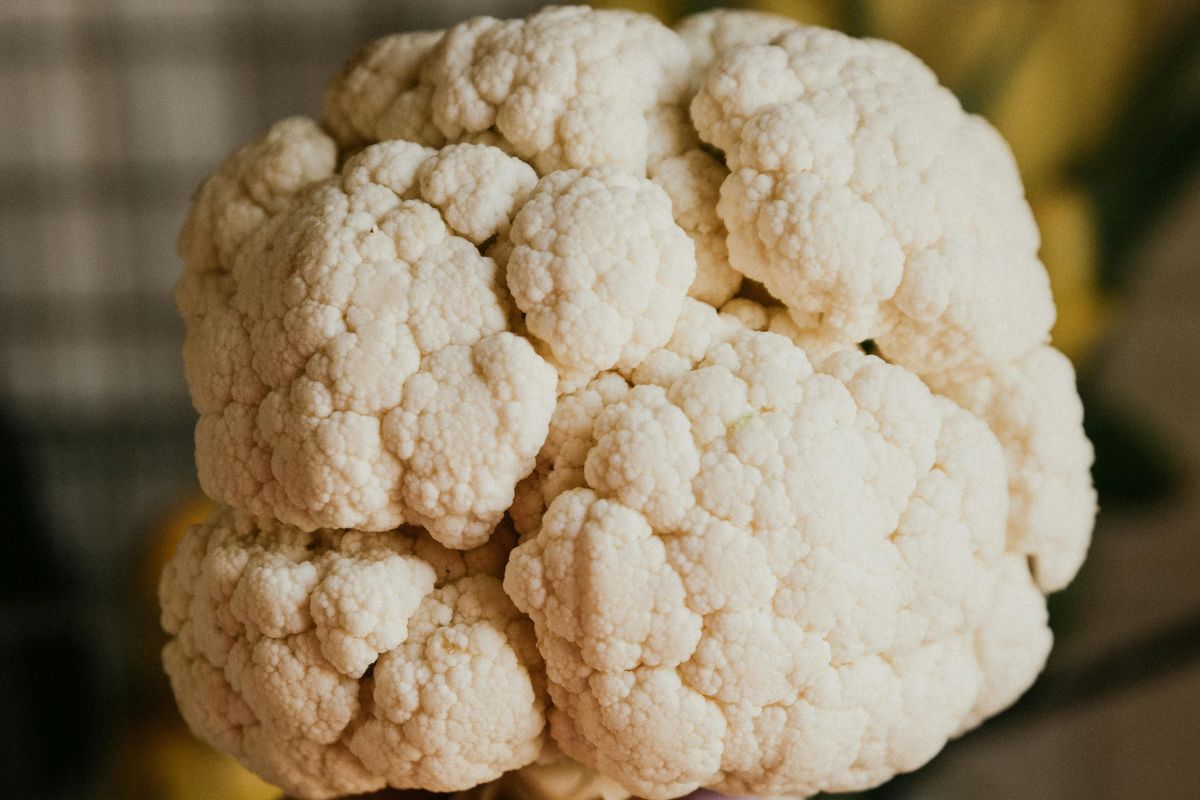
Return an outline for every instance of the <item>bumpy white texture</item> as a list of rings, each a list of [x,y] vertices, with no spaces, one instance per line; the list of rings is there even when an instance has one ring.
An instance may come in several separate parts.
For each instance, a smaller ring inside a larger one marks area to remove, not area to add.
[[[516,210],[523,205],[536,184],[537,176],[530,166],[492,146],[466,143],[447,146],[423,165],[418,173],[419,197],[440,210],[450,228],[477,245],[506,231]]]
[[[276,122],[266,134],[239,149],[198,190],[180,233],[178,247],[186,269],[182,292],[199,282],[227,283],[229,270],[235,254],[250,234],[272,216],[286,209],[295,194],[334,172],[338,155],[335,143],[308,118],[296,117]]]
[[[1087,552],[1097,508],[1096,493],[1089,475],[1094,451],[1083,430],[1083,408],[1075,387],[1075,376],[1070,361],[1053,347],[1039,347],[1016,361],[978,372],[954,373],[929,380],[932,389],[948,397],[986,421],[1005,448],[1009,482],[1010,508],[1008,528],[1009,548],[1031,557],[1033,572],[1044,592],[1063,589],[1077,573]]]
[[[730,261],[736,269],[761,282],[788,307],[799,327],[826,339],[853,343],[872,337],[890,360],[922,374],[1010,360],[1045,342],[1055,314],[1045,271],[1037,257],[1038,235],[1009,149],[982,118],[965,114],[954,97],[917,58],[895,45],[815,28],[795,28],[768,44],[731,50],[710,68],[690,110],[702,138],[723,151],[732,175],[723,183],[718,211],[727,226]]]
[[[796,27],[796,21],[783,16],[765,12],[749,10],[716,9],[687,16],[677,23],[674,29],[683,40],[692,56],[693,81],[697,82],[702,80],[707,69],[721,56],[729,51],[749,46],[767,44],[782,34]]]
[[[197,461],[204,490],[241,510],[223,510],[190,534],[163,581],[164,659],[185,718],[202,737],[303,798],[397,786],[452,791],[486,781],[537,756],[547,712],[559,747],[644,797],[673,797],[701,785],[736,795],[797,795],[864,788],[924,762],[947,740],[1007,706],[1037,675],[1050,644],[1043,593],[1066,585],[1083,559],[1096,505],[1070,364],[1044,344],[1053,313],[1033,225],[1009,151],[989,126],[964,112],[917,59],[890,45],[804,28],[772,15],[720,11],[685,19],[676,34],[648,16],[571,6],[508,22],[478,17],[444,32],[399,34],[368,45],[330,84],[323,124],[287,119],[237,153],[200,189],[179,241],[187,268],[176,295],[188,327],[184,363],[197,411]],[[478,550],[506,509],[522,537],[500,586],[512,535],[504,528]],[[542,655],[555,708],[544,711]]]
[[[1068,358],[1050,346],[1042,346],[1012,361],[977,369],[956,370],[924,377],[931,389],[951,399],[986,422],[1004,447],[1009,481],[1010,506],[1008,524],[1009,549],[1030,556],[1033,573],[1043,592],[1064,589],[1076,575],[1086,555],[1097,510],[1097,498],[1090,474],[1094,454],[1083,428],[1083,407],[1076,389],[1074,371]],[[843,348],[797,327],[782,306],[762,304],[739,296],[722,305],[719,312],[752,330],[769,330],[789,337],[813,359]]]
[[[695,246],[696,265],[695,278],[688,290],[688,295],[714,306],[719,306],[736,293],[742,281],[742,275],[730,266],[724,225],[715,211],[721,187],[728,173],[719,160],[701,148],[693,148],[680,154],[662,159],[651,167],[649,177],[670,196],[676,222],[691,238]]]
[[[543,174],[560,169],[613,164],[642,175],[660,140],[680,137],[679,115],[669,110],[686,101],[689,55],[681,39],[649,15],[568,6],[546,8],[521,21],[478,17],[451,28],[434,43],[431,36],[390,37],[367,48],[340,74],[327,95],[326,116],[343,145],[404,137],[430,146],[493,135],[501,147],[525,159]]]
[[[669,339],[684,299],[697,270],[693,243],[673,220],[671,200],[658,185],[610,166],[583,171],[567,170],[556,172],[540,180],[529,200],[518,213],[509,232],[506,262],[507,283],[529,333],[545,343],[566,384],[581,385],[598,372],[619,365],[628,369]]]
[[[499,580],[513,536],[501,530],[483,547],[469,551],[446,550],[416,528],[374,533],[337,530],[306,532],[222,507],[189,531],[163,574],[160,589],[163,628],[173,637],[163,650],[164,663],[183,716],[195,733],[295,796],[312,800],[376,790],[386,785],[449,791],[467,788],[533,761],[543,747],[544,709],[542,669],[530,623],[508,602]]]
[[[837,353],[814,370],[801,350],[780,336],[752,331],[690,300],[671,343],[624,376],[608,372],[559,405],[537,471],[522,484],[514,514],[526,538],[510,557],[504,588],[534,621],[550,687],[552,735],[564,752],[616,778],[637,795],[668,799],[703,785],[732,795],[804,795],[866,788],[924,763],[956,732],[1009,703],[1034,680],[1050,646],[1044,603],[1021,554],[1005,550],[1006,480],[1002,449],[982,421],[929,391],[912,373],[855,351]]]
[[[718,305],[734,293],[742,276],[729,266],[724,229],[714,210],[720,185],[727,173],[718,160],[698,149],[699,140],[687,114],[689,54],[683,40],[651,17],[626,12],[572,7],[544,10],[523,21],[471,20],[445,33],[398,34],[375,41],[356,55],[332,81],[326,94],[325,124],[342,147],[351,149],[387,139],[403,139],[436,147],[452,141],[490,144],[526,159],[544,174],[560,169],[613,165],[637,175],[651,176],[673,197],[677,222],[696,242],[699,266],[691,295]],[[723,46],[730,46],[737,37],[717,35]]]
[[[810,361],[817,361],[843,349],[862,349],[858,345],[822,337],[810,329],[800,328],[785,307],[774,302],[765,305],[746,297],[738,296],[729,300],[718,309],[721,314],[736,320],[751,330],[772,332],[786,337],[803,349]]]
[[[343,148],[352,149],[383,140],[399,139],[435,146],[445,144],[445,138],[433,122],[431,101],[433,86],[420,84],[420,70],[424,59],[442,37],[442,31],[423,31],[394,34],[373,41],[356,54],[332,80],[326,90],[323,124]]]
[[[386,530],[405,522],[423,524],[448,547],[479,545],[511,503],[513,487],[531,468],[554,406],[556,374],[526,340],[508,331],[509,302],[498,267],[472,244],[501,233],[536,179],[531,167],[490,147],[460,144],[437,151],[406,142],[388,142],[364,149],[333,174],[333,144],[309,122],[291,119],[234,155],[201,189],[180,239],[186,267],[176,297],[188,327],[184,351],[187,380],[197,412],[196,455],[201,485],[210,496],[239,508],[308,529],[326,527]]]

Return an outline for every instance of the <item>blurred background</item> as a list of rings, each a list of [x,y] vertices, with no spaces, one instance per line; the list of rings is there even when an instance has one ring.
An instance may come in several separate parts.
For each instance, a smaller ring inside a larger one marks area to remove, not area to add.
[[[0,5],[0,520],[8,553],[0,565],[0,798],[266,799],[278,793],[191,738],[175,713],[158,660],[156,574],[188,524],[206,512],[193,475],[190,409],[179,356],[183,332],[170,296],[180,268],[173,244],[191,192],[228,152],[284,114],[318,114],[324,81],[368,39],[397,30],[443,27],[470,15],[521,16],[540,4],[518,0],[185,0],[1,0]],[[1200,233],[1200,11],[1196,3],[1165,0],[857,0],[760,0],[743,4],[863,35],[891,38],[923,57],[970,110],[987,115],[1012,143],[1043,233],[1043,253],[1060,306],[1054,341],[1076,361],[1094,442],[1102,509],[1090,558],[1074,585],[1050,601],[1058,643],[1043,679],[1015,708],[956,743],[928,767],[868,795],[898,798],[1200,798]],[[673,18],[717,4],[679,0],[601,2]]]

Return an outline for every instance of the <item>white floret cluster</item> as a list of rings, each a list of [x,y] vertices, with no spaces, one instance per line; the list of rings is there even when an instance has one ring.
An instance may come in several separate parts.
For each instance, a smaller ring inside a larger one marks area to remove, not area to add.
[[[1048,343],[1054,308],[1032,218],[1008,147],[984,120],[967,114],[921,62],[900,48],[745,11],[701,13],[671,29],[644,15],[564,6],[518,20],[472,19],[443,32],[402,33],[369,44],[330,83],[322,121],[288,118],[231,156],[198,191],[180,237],[186,376],[197,413],[196,458],[202,489],[220,505],[189,533],[161,579],[164,662],[183,715],[196,734],[300,798],[329,798],[386,787],[460,791],[564,754],[641,797],[667,799],[703,787],[734,795],[802,796],[865,789],[925,763],[950,739],[1012,703],[1037,677],[1051,646],[1044,595],[1070,583],[1086,553],[1096,508],[1071,364]]]

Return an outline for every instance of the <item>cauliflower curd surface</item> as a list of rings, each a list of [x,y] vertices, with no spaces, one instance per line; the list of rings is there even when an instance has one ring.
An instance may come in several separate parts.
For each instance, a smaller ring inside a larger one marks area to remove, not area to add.
[[[164,662],[183,716],[196,734],[299,798],[329,798],[386,787],[462,791],[528,765],[569,757],[633,794],[663,800],[703,787],[734,795],[802,796],[868,788],[929,761],[946,742],[1012,703],[1036,678],[1052,645],[1044,596],[1069,584],[1087,552],[1096,505],[1073,368],[1048,340],[1055,312],[1032,218],[1009,147],[905,50],[755,12],[705,12],[668,28],[647,15],[576,7],[547,8],[523,20],[472,19],[444,31],[395,34],[367,45],[329,83],[323,119],[288,118],[230,156],[197,192],[179,239],[185,373],[196,413],[196,462],[202,487],[219,507],[188,534],[161,579]]]

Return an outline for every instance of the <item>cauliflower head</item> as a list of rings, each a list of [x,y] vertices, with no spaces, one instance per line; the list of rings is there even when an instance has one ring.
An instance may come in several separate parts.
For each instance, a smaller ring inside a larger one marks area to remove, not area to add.
[[[512,533],[501,529],[479,548],[465,551],[447,550],[415,527],[386,532],[323,529],[308,532],[223,507],[188,532],[159,584],[163,628],[173,637],[164,650],[164,662],[183,716],[197,734],[289,792],[310,799],[373,791],[386,786],[452,791],[468,788],[536,759],[542,747],[544,720],[544,678],[530,622],[511,605],[500,584]]]
[[[183,715],[195,733],[300,798],[325,798],[394,786],[450,793],[539,762],[529,785],[562,785],[555,758],[575,759],[613,792],[664,800],[702,787],[733,795],[791,796],[865,789],[927,762],[948,741],[1009,705],[1036,679],[1051,645],[1045,595],[1069,584],[1085,557],[1097,504],[1072,365],[1048,341],[1055,308],[1012,153],[984,119],[968,114],[922,63],[901,49],[755,12],[708,11],[668,28],[645,14],[547,7],[523,20],[471,19],[445,30],[395,34],[366,45],[330,82],[321,119],[287,118],[230,156],[198,190],[179,238],[185,374],[197,413],[196,462],[202,487],[221,507],[189,533],[161,580],[166,666]]]

